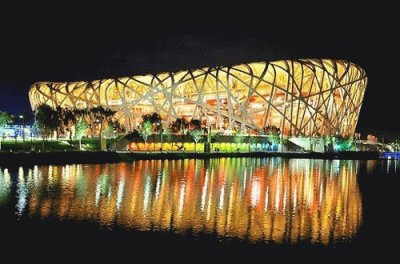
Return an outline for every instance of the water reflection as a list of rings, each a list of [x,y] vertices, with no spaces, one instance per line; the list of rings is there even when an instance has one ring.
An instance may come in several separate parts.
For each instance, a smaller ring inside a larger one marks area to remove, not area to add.
[[[11,177],[9,172],[8,169],[1,170],[0,168],[0,206],[7,204],[10,198],[11,186]]]
[[[142,230],[172,230],[178,233],[205,233],[218,236],[222,238],[235,237],[252,241],[270,241],[278,243],[296,243],[302,241],[327,244],[354,237],[361,223],[362,217],[361,197],[356,177],[359,161],[287,160],[272,158],[263,159],[227,158],[212,160],[141,161],[129,163],[95,165],[37,166],[32,169],[19,169],[14,178],[7,169],[0,169],[0,205],[7,203],[11,198],[12,188],[16,191],[15,211],[18,216],[41,217],[55,216],[60,219],[69,219],[77,221],[89,220],[110,227],[115,225]]]

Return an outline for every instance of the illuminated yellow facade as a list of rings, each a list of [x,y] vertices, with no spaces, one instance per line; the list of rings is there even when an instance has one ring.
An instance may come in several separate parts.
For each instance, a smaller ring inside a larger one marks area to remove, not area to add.
[[[267,126],[274,126],[280,128],[284,135],[295,136],[317,136],[337,134],[348,136],[354,133],[367,82],[365,71],[357,65],[347,61],[322,59],[301,59],[251,63],[225,67],[209,67],[200,69],[112,79],[97,80],[90,82],[40,82],[31,86],[29,97],[33,109],[43,103],[56,107],[83,108],[101,105],[117,111],[116,117],[128,130],[133,130],[140,124],[142,115],[154,112],[160,113],[166,126],[177,118],[200,119],[204,125],[219,129],[236,129],[243,126],[260,131]]]
[[[355,238],[362,221],[362,199],[357,180],[358,161],[247,159],[222,158],[208,160],[162,160],[136,161],[132,163],[52,166],[36,166],[32,169],[19,168],[17,183],[12,185],[12,176],[7,169],[0,171],[0,196],[10,200],[15,192],[18,196],[16,210],[17,215],[25,215],[95,222],[108,227],[118,226],[138,230],[154,230],[171,231],[184,234],[188,232],[214,234],[222,238],[233,237],[254,241],[270,241],[278,243],[293,243],[306,242],[328,244]]]

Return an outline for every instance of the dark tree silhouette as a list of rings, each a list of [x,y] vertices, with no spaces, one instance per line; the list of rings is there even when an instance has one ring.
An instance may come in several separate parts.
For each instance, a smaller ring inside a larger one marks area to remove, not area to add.
[[[46,104],[40,104],[36,110],[36,119],[38,123],[38,128],[43,140],[43,151],[44,149],[44,142],[53,132],[54,131],[58,129],[59,121],[59,119],[57,111],[53,109],[53,108]]]
[[[181,133],[182,135],[183,133],[183,131],[189,128],[189,123],[185,120],[187,119],[182,118],[178,118],[170,124],[171,131],[175,134]]]
[[[193,130],[200,130],[201,128],[201,121],[198,119],[192,119],[190,122],[190,129]]]

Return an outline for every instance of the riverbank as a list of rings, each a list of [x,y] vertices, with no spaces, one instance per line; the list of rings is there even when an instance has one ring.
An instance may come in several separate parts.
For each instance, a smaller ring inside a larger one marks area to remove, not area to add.
[[[95,152],[91,151],[69,151],[67,152],[42,152],[14,153],[4,152],[0,153],[0,166],[21,166],[45,164],[100,163],[112,163],[124,161],[143,160],[178,159],[203,159],[229,157],[275,157],[292,158],[315,159],[335,159],[358,160],[375,160],[379,159],[379,152],[351,152],[329,153],[297,152],[254,152],[248,153],[244,152],[216,153],[175,152],[109,152],[99,151]]]

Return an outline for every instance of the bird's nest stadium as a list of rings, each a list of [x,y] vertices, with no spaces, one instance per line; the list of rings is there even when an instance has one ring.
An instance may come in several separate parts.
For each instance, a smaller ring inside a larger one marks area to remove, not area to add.
[[[127,131],[133,130],[140,124],[142,115],[156,112],[160,114],[166,125],[178,118],[199,119],[206,126],[216,129],[233,130],[245,127],[261,132],[265,127],[272,126],[279,128],[283,135],[292,136],[314,136],[335,135],[348,136],[354,134],[367,82],[366,72],[357,65],[348,61],[325,59],[301,59],[296,60],[264,61],[230,66],[212,67],[190,70],[90,81],[66,82],[39,82],[32,85],[29,92],[30,103],[33,109],[44,103],[54,107],[81,108],[101,106],[117,111],[115,116]]]

